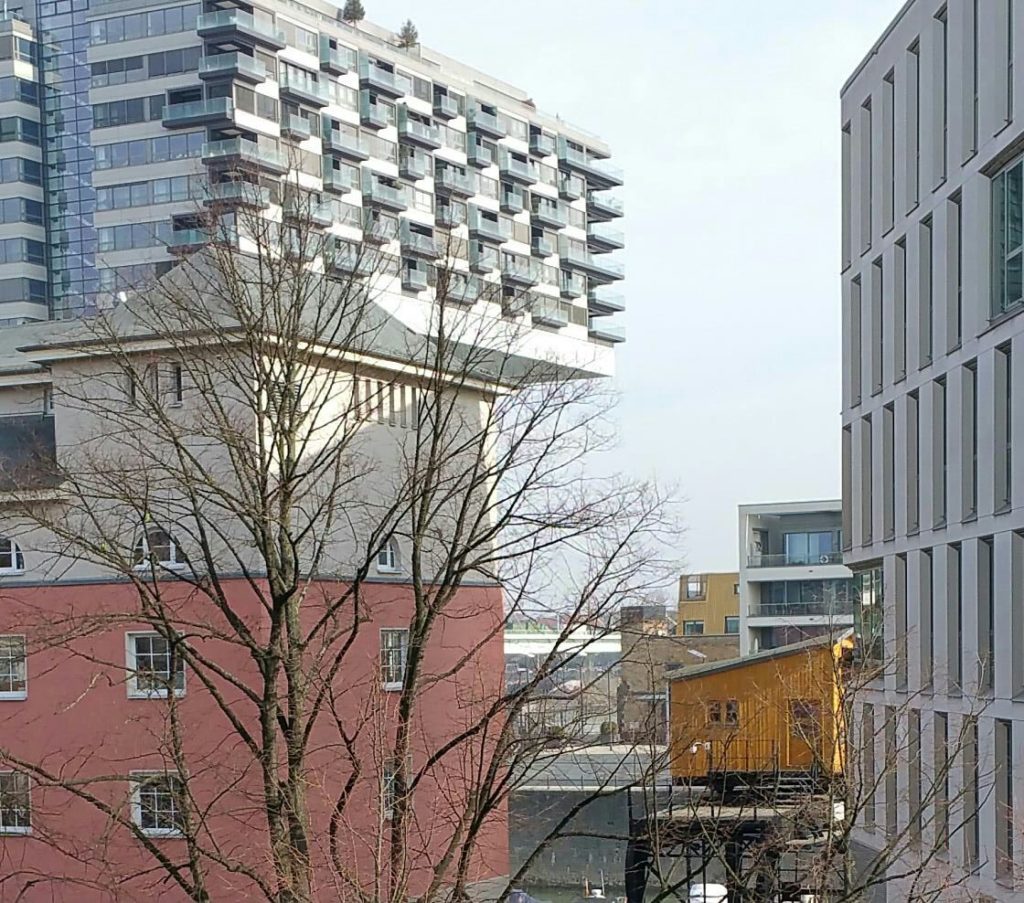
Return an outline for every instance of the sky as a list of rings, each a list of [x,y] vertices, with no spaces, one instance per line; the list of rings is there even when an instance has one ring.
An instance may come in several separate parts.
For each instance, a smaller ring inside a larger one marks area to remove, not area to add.
[[[837,498],[840,491],[840,283],[839,279],[840,87],[901,7],[904,0],[519,0],[514,4],[482,0],[363,0],[368,21],[396,29],[411,17],[423,44],[525,89],[541,108],[605,138],[626,179],[618,193],[625,201],[625,312],[614,320],[626,327],[627,341],[617,349],[618,443],[607,463],[634,477],[655,479],[679,498],[678,516],[684,528],[674,554],[692,571],[732,570],[737,566],[737,506],[742,503]]]

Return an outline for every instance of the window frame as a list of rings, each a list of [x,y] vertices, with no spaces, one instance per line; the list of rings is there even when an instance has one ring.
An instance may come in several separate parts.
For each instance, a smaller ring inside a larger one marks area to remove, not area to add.
[[[13,769],[0,770],[0,778],[6,776],[21,777],[24,781],[25,806],[24,810],[28,824],[24,825],[8,825],[4,823],[3,816],[6,807],[0,805],[0,836],[7,835],[26,835],[32,832],[31,780],[26,773]]]
[[[155,564],[161,568],[172,571],[184,569],[188,561],[180,558],[181,547],[171,532],[159,526],[153,525],[144,528],[140,536],[132,547],[133,569],[138,572],[150,570],[154,563],[151,559],[150,533],[160,530],[167,538],[173,557],[166,560],[156,560]],[[135,561],[141,550],[142,561]]]
[[[139,686],[139,672],[135,641],[144,638],[159,638],[166,641],[166,637],[155,631],[138,630],[125,632],[125,640],[127,681],[126,683],[128,699],[167,699],[171,697],[181,698],[186,695],[187,686],[184,660],[179,656],[171,659],[176,666],[175,675],[180,667],[181,686],[143,688]],[[175,683],[173,674],[167,674],[167,683]]]
[[[179,827],[166,828],[154,827],[148,828],[142,825],[142,802],[141,793],[144,784],[150,783],[157,779],[165,779],[170,787],[171,782],[176,782],[180,785],[181,801],[184,801],[184,785],[179,776],[168,772],[150,771],[134,771],[130,774],[131,794],[131,816],[132,822],[141,833],[148,837],[159,838],[180,838],[184,836],[184,831]],[[181,811],[185,810],[182,804]]]
[[[688,619],[683,621],[683,636],[703,636],[705,623],[703,619]],[[700,625],[700,631],[688,632],[689,625]]]
[[[406,670],[408,666],[409,629],[400,627],[381,627],[379,633],[379,659],[381,688],[386,692],[402,691]],[[394,675],[391,663],[385,664],[385,653],[393,652],[395,648],[399,651],[400,661],[400,680],[391,680],[385,679]],[[385,647],[385,634],[401,635],[404,640],[397,647]]]
[[[20,639],[22,656],[21,660],[22,666],[22,676],[21,681],[23,686],[21,690],[0,690],[0,701],[19,701],[27,699],[28,695],[28,674],[27,661],[28,657],[27,640],[25,634],[0,634],[0,640],[11,639]]]
[[[401,572],[401,561],[397,541],[392,537],[388,537],[377,552],[376,557],[376,569],[378,573],[396,574]]]
[[[740,615],[731,616],[727,615],[724,618],[724,634],[728,636],[737,635],[740,633]],[[729,631],[729,625],[730,621],[735,622],[735,630]]]
[[[0,575],[19,575],[25,573],[24,555],[23,551],[15,539],[5,536],[0,536],[0,548],[5,543],[10,544],[10,550],[12,565],[11,567],[0,567]]]

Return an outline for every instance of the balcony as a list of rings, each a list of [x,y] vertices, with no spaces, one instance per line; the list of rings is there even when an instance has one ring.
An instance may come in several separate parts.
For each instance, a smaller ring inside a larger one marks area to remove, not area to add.
[[[204,199],[204,205],[216,207],[221,206],[226,207],[230,206],[247,207],[257,209],[267,209],[270,205],[270,192],[267,188],[244,181],[230,181],[210,185],[210,196]]]
[[[481,273],[491,272],[498,268],[500,262],[498,250],[479,241],[473,241],[470,245],[470,267],[474,272]]]
[[[480,280],[475,276],[459,272],[449,271],[447,288],[443,299],[448,302],[470,305],[474,304],[481,294]]]
[[[360,95],[360,122],[363,126],[377,130],[384,129],[389,125],[388,116],[388,109],[381,104],[377,103],[376,95],[368,90],[361,90]]]
[[[404,104],[398,107],[397,125],[399,141],[409,144],[414,144],[427,149],[436,149],[441,147],[440,130],[432,124],[423,122],[411,115]]]
[[[217,54],[203,57],[200,61],[198,72],[199,78],[205,80],[228,78],[255,84],[264,82],[267,78],[268,74],[264,65],[253,57],[239,52]]]
[[[593,252],[602,253],[624,248],[624,236],[622,232],[611,228],[604,224],[598,223],[590,226],[587,238],[589,247]]]
[[[469,215],[469,229],[471,236],[484,241],[499,243],[507,242],[510,237],[510,228],[506,222],[498,218],[487,217],[480,208],[471,205]]]
[[[394,99],[400,98],[410,92],[410,86],[407,79],[390,70],[385,69],[378,65],[366,55],[360,54],[358,63],[360,86],[364,88],[370,88],[387,97]]]
[[[584,179],[579,176],[570,173],[560,172],[558,175],[558,188],[560,197],[566,200],[574,201],[583,197],[586,192],[586,183]]]
[[[451,120],[457,118],[459,114],[457,101],[452,97],[446,94],[435,93],[433,101],[433,107],[434,115],[438,118],[446,120]]]
[[[362,225],[364,241],[375,244],[386,244],[398,237],[398,222],[394,217],[386,216],[382,217],[377,215],[377,211],[370,209],[363,210]]]
[[[475,180],[474,175],[452,165],[446,165],[442,168],[435,170],[434,180],[436,191],[449,193],[460,197],[469,198],[476,194]]]
[[[575,171],[586,177],[588,183],[595,188],[610,188],[622,185],[622,173],[620,169],[578,148],[571,146],[567,139],[560,135],[557,145],[558,149],[559,165],[561,169]]]
[[[330,38],[326,35],[321,35],[319,41],[319,50],[320,70],[337,75],[344,74],[351,70],[356,68],[358,57],[356,50],[340,45],[332,46]]]
[[[285,69],[281,74],[279,81],[279,90],[282,97],[289,97],[300,102],[304,102],[316,107],[326,107],[330,101],[328,86],[309,74],[300,74],[294,71]]]
[[[534,225],[544,226],[558,230],[564,228],[567,224],[567,213],[564,207],[555,201],[535,194],[531,199],[531,220]]]
[[[417,267],[403,266],[402,271],[402,286],[403,290],[417,292],[426,290],[429,283],[426,269]]]
[[[486,168],[494,163],[494,154],[491,148],[482,144],[471,136],[467,136],[467,159],[470,164],[480,168]]]
[[[625,341],[625,330],[622,326],[606,325],[592,320],[589,324],[588,329],[588,334],[590,338],[609,343],[616,344],[621,343]]]
[[[288,169],[288,162],[278,150],[260,146],[256,142],[242,138],[232,138],[203,143],[200,155],[204,164],[237,163],[283,175]]]
[[[499,170],[502,178],[511,181],[526,185],[535,184],[537,180],[536,175],[529,160],[519,157],[504,147],[499,147]]]
[[[333,129],[330,119],[323,122],[323,132],[322,137],[324,149],[332,153],[355,161],[364,161],[369,159],[369,152],[364,146],[358,133],[349,129]]]
[[[562,297],[571,298],[576,298],[581,297],[587,292],[586,283],[586,278],[581,274],[562,270],[560,274],[560,293]]]
[[[748,554],[747,566],[752,568],[769,567],[806,567],[828,565],[842,565],[843,561],[842,553],[838,551],[818,554],[796,553]]]
[[[286,40],[283,32],[275,28],[272,24],[255,20],[251,14],[239,9],[230,9],[201,14],[196,21],[196,31],[200,37],[228,41],[239,41],[258,45],[275,50],[283,50],[286,46]]]
[[[536,295],[530,308],[533,323],[559,328],[569,325],[569,305],[560,300],[540,295]]]
[[[851,601],[839,599],[808,603],[792,602],[752,604],[749,613],[750,618],[801,618],[805,617],[822,618],[837,618],[852,619],[855,612],[855,604]]]
[[[324,190],[332,192],[336,194],[344,194],[355,190],[356,186],[352,185],[350,177],[347,173],[334,169],[330,159],[325,159],[322,172]]]
[[[334,245],[330,255],[330,266],[332,270],[346,276],[360,278],[372,275],[375,271],[378,255],[376,251],[369,251],[364,247],[349,241],[338,241]]]
[[[430,259],[435,259],[439,256],[436,242],[433,236],[414,231],[408,221],[402,220],[400,234],[400,244],[403,255],[408,255]]]
[[[298,197],[288,199],[283,206],[283,214],[286,219],[296,221],[301,224],[310,223],[325,227],[330,227],[334,223],[333,204],[329,201],[319,201],[314,199]]]
[[[531,252],[535,257],[546,258],[555,254],[557,246],[555,241],[550,235],[544,234],[533,234],[531,241]]]
[[[293,114],[287,114],[281,123],[281,132],[283,136],[299,141],[309,139],[312,135],[312,127],[309,121],[305,117]]]
[[[408,208],[407,192],[403,186],[391,185],[381,181],[372,173],[364,172],[362,191],[364,205],[368,203],[395,211],[404,211]]]
[[[624,297],[618,293],[607,293],[602,290],[595,290],[588,293],[588,309],[593,316],[604,316],[625,311]]]
[[[430,170],[430,155],[411,147],[401,147],[399,161],[399,176],[413,181],[417,181],[426,177]]]
[[[470,103],[466,115],[468,129],[496,140],[506,136],[505,130],[499,123],[497,114],[486,111],[478,105]]]
[[[505,254],[501,262],[501,271],[502,281],[508,284],[530,287],[536,285],[539,280],[539,274],[538,269],[534,261],[528,258]]]
[[[623,216],[624,210],[624,205],[621,199],[605,192],[599,192],[589,191],[587,195],[587,211],[589,220],[595,222],[606,221]]]
[[[168,249],[171,253],[184,254],[197,250],[210,242],[211,236],[207,230],[199,229],[184,229],[172,231],[168,244]]]
[[[221,97],[168,105],[163,108],[162,125],[171,129],[189,127],[200,125],[211,127],[225,126],[232,123],[234,116],[234,106],[231,98]]]
[[[543,157],[553,155],[556,150],[556,142],[554,136],[541,132],[532,132],[530,135],[529,147],[532,154]]]
[[[514,215],[522,212],[525,208],[525,199],[523,190],[517,186],[503,184],[500,189],[500,208],[502,212]]]
[[[560,241],[560,253],[562,265],[571,268],[581,270],[594,282],[602,284],[623,278],[624,274],[624,269],[623,265],[602,255],[595,256],[586,251],[580,251],[566,241]]]
[[[435,222],[437,226],[449,229],[455,228],[466,223],[467,217],[465,208],[446,204],[437,204],[435,214]]]

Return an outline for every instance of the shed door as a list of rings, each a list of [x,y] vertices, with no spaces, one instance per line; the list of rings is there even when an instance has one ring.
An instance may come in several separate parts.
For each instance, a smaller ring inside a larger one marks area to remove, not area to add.
[[[792,768],[810,768],[821,755],[822,741],[822,704],[816,700],[790,699],[788,709],[788,766]]]

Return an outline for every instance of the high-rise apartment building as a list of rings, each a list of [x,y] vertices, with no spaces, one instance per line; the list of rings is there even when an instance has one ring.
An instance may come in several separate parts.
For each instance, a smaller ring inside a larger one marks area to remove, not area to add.
[[[819,501],[740,505],[739,510],[739,545],[740,567],[738,578],[740,652],[744,655],[801,641],[815,636],[847,630],[853,624],[851,572],[843,565],[841,556],[840,501]]]
[[[1022,473],[1023,321],[1024,151],[1021,11],[1014,0],[913,0],[905,5],[842,88],[843,553],[857,581],[861,656],[882,668],[853,717],[863,774],[879,777],[861,818],[860,840],[879,851],[895,836],[909,837],[905,855],[928,863],[921,878],[948,889],[936,898],[1020,900],[1021,865],[1021,743],[1024,733],[1024,477]],[[897,883],[888,896],[896,900],[904,888]]]
[[[282,247],[314,228],[333,252],[322,261],[347,276],[345,249],[375,248],[382,262],[374,291],[361,299],[374,310],[374,338],[355,349],[336,347],[308,367],[306,389],[276,383],[254,394],[259,404],[303,407],[309,392],[360,449],[359,504],[381,507],[398,492],[424,406],[422,358],[412,356],[436,334],[435,261],[439,247],[456,248],[448,288],[463,318],[484,326],[463,331],[517,362],[564,363],[560,375],[608,376],[622,332],[605,320],[623,306],[608,290],[623,275],[614,253],[623,239],[608,225],[623,214],[608,149],[600,140],[536,108],[529,94],[423,47],[399,48],[394,35],[363,21],[354,28],[327,2],[209,3],[59,0],[9,12],[0,25],[0,270],[0,333],[0,490],[11,490],[18,462],[44,461],[62,467],[104,436],[105,417],[141,417],[143,395],[157,420],[189,432],[222,383],[200,384],[170,335],[155,339],[126,313],[117,356],[84,342],[86,316],[124,313],[143,290],[183,279],[185,255],[226,239],[244,253],[253,248],[246,222],[272,222]],[[137,832],[113,831],[99,810],[0,763],[0,876],[34,900],[74,893],[76,900],[106,900],[111,876],[126,875],[125,895],[146,900],[158,884],[139,839],[182,850],[180,794],[166,776],[167,748],[156,743],[172,703],[188,727],[182,757],[204,756],[197,783],[230,840],[210,858],[217,900],[251,900],[269,857],[250,868],[252,800],[261,798],[250,769],[237,770],[209,687],[172,655],[167,638],[145,617],[116,620],[82,638],[74,653],[40,646],[20,626],[29,612],[36,623],[138,606],[132,574],[156,561],[162,580],[173,581],[195,562],[195,531],[146,506],[122,535],[124,573],[62,549],[54,536],[0,508],[0,735],[0,751],[93,781],[131,767],[143,777],[107,782],[99,793]],[[345,790],[338,745],[321,747],[308,791],[321,816],[353,792],[345,829],[358,849],[339,852],[329,831],[311,838],[310,858],[357,884],[387,857],[367,839],[386,836],[397,771],[381,755],[408,658],[412,576],[408,535],[369,538],[354,515],[325,546],[331,587],[353,580],[360,560],[364,614],[338,681],[344,696],[336,714],[381,713],[373,747],[364,732],[359,782]],[[439,674],[422,701],[413,745],[420,762],[465,727],[476,706],[500,693],[502,593],[493,576],[480,573],[455,589],[443,640],[423,652]],[[421,865],[440,850],[466,812],[456,767],[440,766],[424,785],[434,796],[416,814],[420,844],[408,893],[419,893],[426,881]],[[488,435],[497,378],[489,356],[471,356],[451,401],[454,422],[471,436]],[[466,862],[474,882],[495,878],[508,866],[504,825],[489,822],[480,828],[488,854]],[[263,613],[252,609],[252,574],[236,567],[224,581],[226,596],[259,623]],[[230,472],[218,443],[203,434],[198,463]],[[110,453],[149,452],[142,423]],[[50,482],[30,502],[60,507],[68,498]],[[229,647],[224,666],[252,676],[252,660]],[[260,366],[243,366],[234,386],[255,384]],[[243,445],[257,432],[254,418],[241,418]],[[151,500],[154,510],[175,493],[161,490]],[[226,512],[217,537],[237,529]],[[326,402],[316,386],[337,386]]]

